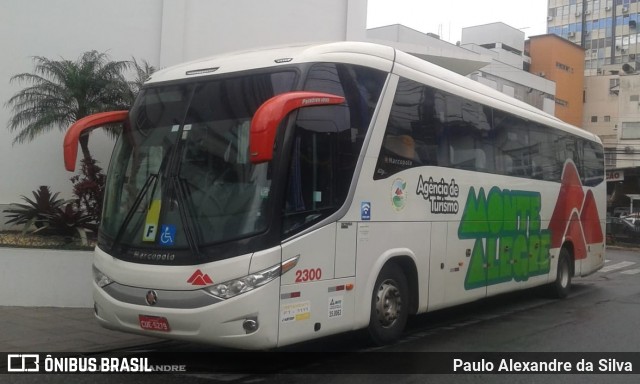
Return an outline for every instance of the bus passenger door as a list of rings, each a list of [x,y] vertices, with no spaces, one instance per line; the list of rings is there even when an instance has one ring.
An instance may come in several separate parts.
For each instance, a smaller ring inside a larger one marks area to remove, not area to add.
[[[336,232],[341,223],[332,223],[281,245],[283,261],[299,256],[297,265],[290,271],[281,277],[279,332],[278,344],[288,344],[348,330],[352,322],[354,302],[352,292],[346,289],[347,283],[352,282],[354,277],[335,278]]]

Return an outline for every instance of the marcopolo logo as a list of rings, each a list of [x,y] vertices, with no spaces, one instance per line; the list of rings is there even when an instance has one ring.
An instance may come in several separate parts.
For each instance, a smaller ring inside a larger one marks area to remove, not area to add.
[[[541,193],[503,189],[494,186],[487,195],[482,187],[476,195],[475,189],[471,186],[458,230],[458,238],[463,239],[476,239],[465,281],[465,290],[511,281],[526,281],[529,277],[548,273],[550,269],[549,252],[551,241],[550,231],[541,229],[541,220],[540,216],[541,200]]]

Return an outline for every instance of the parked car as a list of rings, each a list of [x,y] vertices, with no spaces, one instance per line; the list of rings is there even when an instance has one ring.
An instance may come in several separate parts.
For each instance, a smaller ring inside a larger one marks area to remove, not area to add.
[[[633,228],[634,231],[639,232],[640,230],[640,212],[636,212],[634,213],[622,216],[620,218],[623,222]]]
[[[619,217],[628,215],[630,212],[629,207],[615,207],[613,211],[613,216],[615,217]]]

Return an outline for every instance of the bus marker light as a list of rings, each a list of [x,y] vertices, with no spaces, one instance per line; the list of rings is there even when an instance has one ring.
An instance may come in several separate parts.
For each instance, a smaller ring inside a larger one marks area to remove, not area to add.
[[[345,285],[346,291],[350,291],[354,289],[354,285],[355,284],[349,283]]]
[[[285,293],[281,294],[281,300],[293,298],[300,298],[301,296],[301,292],[298,291],[298,292]]]
[[[218,67],[213,67],[209,68],[206,68],[194,70],[190,70],[185,72],[185,75],[189,76],[196,75],[201,75],[215,72],[220,68]]]
[[[300,257],[300,255],[299,254],[294,257],[283,262],[282,262],[281,266],[281,270],[280,274],[282,275],[284,274],[295,267]]]

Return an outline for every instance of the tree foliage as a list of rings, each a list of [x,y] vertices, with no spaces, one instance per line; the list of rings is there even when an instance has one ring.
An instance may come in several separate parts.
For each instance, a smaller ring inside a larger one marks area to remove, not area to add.
[[[17,74],[11,77],[10,82],[24,84],[24,88],[13,95],[5,104],[12,112],[7,129],[16,134],[12,144],[26,143],[45,133],[54,130],[66,131],[73,123],[82,118],[100,112],[129,109],[144,83],[156,69],[145,60],[112,61],[108,55],[94,50],[86,52],[74,61],[65,59],[55,60],[40,56],[33,57],[34,72]],[[105,175],[90,154],[87,135],[81,135],[79,144],[83,154],[81,173],[71,178],[75,198],[72,202],[58,199],[58,193],[52,194],[48,187],[44,186],[33,192],[35,200],[22,196],[26,204],[16,204],[10,209],[5,210],[9,219],[8,224],[24,225],[24,231],[35,226],[37,231],[54,233],[70,236],[77,232],[84,239],[87,231],[95,232],[100,221],[105,179]],[[103,126],[109,134],[116,136],[121,126]]]
[[[112,61],[108,55],[94,50],[86,52],[74,61],[65,59],[55,60],[40,56],[33,57],[34,69],[32,73],[21,73],[11,77],[11,83],[25,84],[27,86],[14,94],[6,103],[12,113],[8,126],[10,131],[16,133],[13,143],[23,143],[31,141],[40,135],[55,129],[64,131],[77,120],[95,113],[114,110],[129,109],[142,84],[155,69],[143,60],[141,64],[136,60]],[[88,144],[88,136],[83,135],[79,143],[85,160],[91,159]],[[113,135],[117,134],[119,127],[104,127]],[[128,70],[134,71],[134,80],[127,80],[126,74]]]

